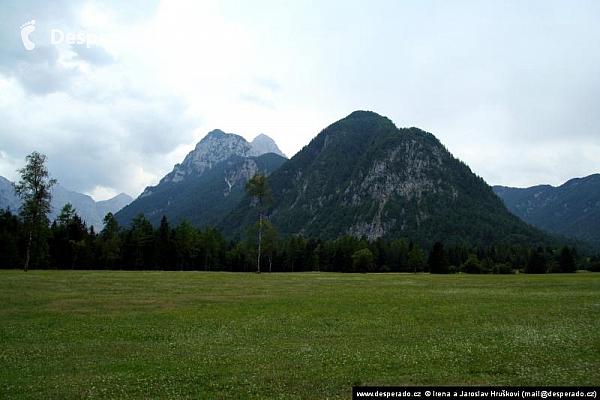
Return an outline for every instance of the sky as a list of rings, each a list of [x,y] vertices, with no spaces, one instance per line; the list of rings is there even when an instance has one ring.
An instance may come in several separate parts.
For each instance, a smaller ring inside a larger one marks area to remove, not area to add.
[[[454,154],[491,185],[526,187],[541,184],[559,185],[572,178],[600,172],[600,0],[489,1],[264,1],[132,0],[128,1],[2,0],[0,10],[0,175],[15,181],[27,155],[36,150],[47,155],[50,173],[61,185],[103,201],[123,191],[135,197],[148,185],[155,185],[210,131],[217,128],[252,139],[261,133],[271,136],[288,156],[294,155],[325,127],[356,110],[372,110],[391,119],[399,127],[418,127],[432,133]]]

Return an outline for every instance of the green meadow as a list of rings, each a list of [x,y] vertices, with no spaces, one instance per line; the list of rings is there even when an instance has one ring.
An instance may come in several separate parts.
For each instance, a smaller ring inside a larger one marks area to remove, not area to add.
[[[252,398],[350,398],[352,385],[600,385],[600,274],[589,273],[541,275],[468,275],[289,273],[273,274],[184,272],[0,271],[0,398]]]

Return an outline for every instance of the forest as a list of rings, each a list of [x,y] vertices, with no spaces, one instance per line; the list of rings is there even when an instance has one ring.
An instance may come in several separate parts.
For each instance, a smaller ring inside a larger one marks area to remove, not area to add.
[[[141,213],[126,227],[120,226],[110,212],[105,216],[103,229],[97,233],[93,226],[88,228],[71,205],[66,204],[55,222],[42,224],[32,242],[30,268],[37,269],[169,270],[188,271],[240,271],[253,272],[257,270],[257,242],[255,232],[250,231],[245,239],[229,240],[214,228],[198,229],[185,220],[173,227],[164,216],[156,229]],[[422,248],[408,238],[399,238],[390,242],[380,239],[373,241],[347,236],[327,241],[311,239],[301,236],[281,237],[269,222],[265,221],[262,237],[261,271],[266,272],[332,271],[341,272],[486,273],[504,274],[517,273],[565,273],[585,269],[591,271],[600,271],[600,257],[579,255],[575,247],[526,247],[519,245],[500,244],[474,248],[467,245],[444,246],[443,242],[437,242],[430,248]],[[28,232],[22,218],[3,209],[0,216],[0,269],[15,269],[23,267],[27,246]]]

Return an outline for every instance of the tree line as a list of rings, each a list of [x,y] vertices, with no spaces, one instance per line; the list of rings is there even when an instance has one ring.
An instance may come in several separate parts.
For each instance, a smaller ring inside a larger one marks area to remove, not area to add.
[[[141,213],[128,227],[121,227],[111,213],[105,215],[103,228],[97,233],[93,227],[88,228],[71,205],[67,203],[52,225],[41,226],[31,242],[28,268],[45,269],[167,270],[198,271],[257,271],[258,247],[253,234],[244,239],[228,240],[218,231],[212,228],[198,229],[185,220],[173,227],[164,216],[156,229]],[[261,260],[263,272],[333,271],[338,272],[378,272],[485,273],[508,274],[518,271],[527,273],[574,272],[578,269],[600,271],[600,258],[581,257],[573,247],[554,248],[546,247],[529,248],[502,244],[476,248],[465,245],[446,248],[443,243],[437,242],[428,250],[407,239],[401,238],[390,242],[380,239],[373,241],[347,236],[328,241],[310,239],[299,235],[281,239],[269,221],[263,223]],[[0,214],[0,265],[2,269],[22,268],[26,260],[30,233],[25,219],[4,209]]]
[[[474,247],[465,244],[446,247],[439,241],[427,250],[405,237],[388,242],[380,238],[374,241],[347,236],[332,240],[311,239],[302,236],[280,237],[275,228],[262,214],[263,202],[268,202],[270,196],[266,187],[265,177],[259,174],[250,180],[246,188],[249,196],[256,198],[261,211],[258,223],[245,238],[229,240],[211,226],[200,230],[185,220],[172,227],[165,215],[156,229],[141,213],[126,227],[120,226],[112,213],[105,215],[100,233],[85,224],[71,204],[66,204],[51,225],[46,215],[50,210],[50,187],[57,182],[51,179],[45,165],[45,156],[36,152],[26,157],[27,165],[20,171],[22,179],[14,188],[24,201],[18,216],[7,210],[0,210],[0,268],[75,269],[142,270],[262,271],[275,272],[292,271],[378,272],[485,273],[509,274],[517,271],[527,273],[575,272],[578,268],[600,272],[600,257],[581,257],[573,247],[527,247],[503,244]]]

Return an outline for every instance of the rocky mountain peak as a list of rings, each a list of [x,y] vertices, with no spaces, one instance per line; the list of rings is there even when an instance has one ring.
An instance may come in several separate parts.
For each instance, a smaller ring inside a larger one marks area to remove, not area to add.
[[[275,142],[272,138],[264,134],[260,134],[250,143],[260,154],[273,153],[277,154],[283,157],[288,158],[279,148]]]
[[[214,129],[207,134],[206,137],[210,137],[221,138],[226,136],[228,134],[223,131],[219,129]]]
[[[241,136],[234,134],[226,133],[218,129],[215,129],[207,134],[185,158],[181,164],[175,165],[173,171],[164,177],[160,182],[179,182],[184,180],[189,175],[200,176],[220,162],[224,161],[233,156],[247,157],[258,156],[259,152]]]
[[[123,224],[127,224],[141,212],[152,223],[157,225],[164,215],[170,222],[177,223],[184,219],[199,227],[214,225],[232,210],[245,195],[244,188],[247,181],[258,171],[269,174],[285,162],[286,158],[271,152],[264,154],[241,136],[214,129],[201,139],[180,164],[176,164],[171,172],[161,179],[157,186],[148,186],[140,196],[116,215],[117,220]]]
[[[259,154],[242,136],[213,131],[200,141],[194,150],[188,154],[182,163],[176,165],[171,173],[166,176],[155,186],[150,186],[134,201],[114,216],[123,224],[128,224],[133,218],[141,213],[153,224],[158,225],[162,217],[166,215],[170,222],[176,224],[184,219],[199,227],[214,226],[226,215],[246,196],[244,189],[246,182],[259,171],[269,174],[285,162],[285,158],[273,153]]]

